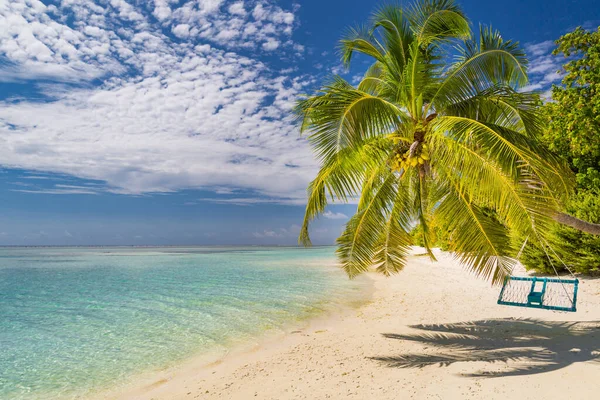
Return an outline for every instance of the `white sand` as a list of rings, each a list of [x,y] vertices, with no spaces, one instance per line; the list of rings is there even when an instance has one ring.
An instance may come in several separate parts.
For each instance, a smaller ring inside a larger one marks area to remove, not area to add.
[[[596,399],[600,398],[600,280],[583,280],[580,284],[579,309],[578,313],[563,313],[495,305],[499,289],[473,276],[446,255],[440,255],[438,263],[430,263],[426,257],[412,257],[404,272],[391,278],[373,276],[376,290],[371,302],[350,313],[323,321],[316,321],[301,331],[291,334],[246,353],[228,357],[220,363],[207,366],[192,363],[163,373],[142,387],[116,394],[104,395],[105,398],[141,399],[407,399]]]

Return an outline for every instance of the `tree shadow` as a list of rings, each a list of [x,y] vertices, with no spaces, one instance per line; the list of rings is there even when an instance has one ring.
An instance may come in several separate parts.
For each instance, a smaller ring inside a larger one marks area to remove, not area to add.
[[[600,321],[586,322],[560,322],[531,319],[495,319],[436,325],[415,325],[410,327],[425,332],[406,335],[387,333],[382,336],[391,339],[419,342],[428,346],[422,354],[401,354],[396,356],[370,357],[390,367],[403,368],[420,368],[432,365],[446,366],[461,362],[485,362],[489,363],[510,362],[502,371],[486,370],[462,375],[468,377],[500,377],[537,374],[561,369],[575,363],[592,361],[600,362]]]

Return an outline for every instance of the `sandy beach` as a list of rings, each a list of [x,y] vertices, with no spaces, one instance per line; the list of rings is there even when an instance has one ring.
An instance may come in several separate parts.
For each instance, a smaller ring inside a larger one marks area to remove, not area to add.
[[[134,389],[103,395],[102,398],[141,399],[408,399],[561,399],[568,396],[580,399],[597,399],[600,386],[600,279],[582,279],[577,313],[564,313],[496,305],[499,288],[475,277],[445,254],[438,253],[439,261],[433,264],[426,257],[412,256],[404,272],[391,278],[373,275],[374,289],[371,300],[357,309],[312,322],[304,328],[208,366],[197,362],[164,372]]]

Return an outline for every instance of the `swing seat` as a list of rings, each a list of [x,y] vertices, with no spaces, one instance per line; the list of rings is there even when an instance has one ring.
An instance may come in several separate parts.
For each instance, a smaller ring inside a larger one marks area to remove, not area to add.
[[[576,304],[579,279],[540,278],[536,277],[520,277],[510,276],[505,279],[498,300],[498,304],[503,305],[515,306],[559,311],[576,312]]]
[[[528,304],[531,305],[542,305],[543,303],[544,291],[538,292],[533,291],[529,293],[528,298]]]

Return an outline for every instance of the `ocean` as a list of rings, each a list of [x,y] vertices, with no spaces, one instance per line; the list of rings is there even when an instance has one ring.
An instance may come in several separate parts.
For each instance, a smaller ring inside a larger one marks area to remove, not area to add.
[[[333,248],[237,248],[171,247],[167,248],[0,248],[0,399],[63,399],[76,398],[129,383],[138,375],[160,370],[201,355],[220,357],[234,347],[258,342],[265,334],[282,332],[328,310],[333,310],[359,298],[365,287],[365,282],[350,281],[336,266]]]

